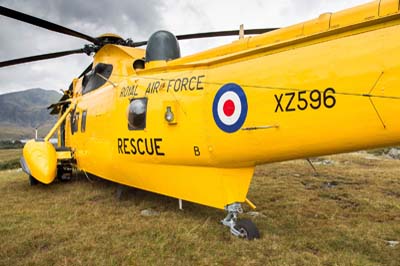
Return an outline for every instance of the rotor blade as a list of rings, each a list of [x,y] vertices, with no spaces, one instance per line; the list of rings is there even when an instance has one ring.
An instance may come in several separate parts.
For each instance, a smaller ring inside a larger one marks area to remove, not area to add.
[[[189,34],[179,35],[175,37],[179,40],[184,40],[193,39],[204,38],[217,37],[232,36],[239,35],[240,31],[238,30],[231,30],[227,31],[209,32]],[[266,33],[267,32],[273,31],[278,29],[280,28],[264,28],[260,29],[250,29],[244,30],[244,34],[250,35]],[[136,47],[142,46],[147,44],[147,41],[142,41],[140,42],[135,42],[134,45]]]
[[[232,36],[239,35],[240,30],[231,30],[229,31],[208,32],[202,33],[198,33],[181,35],[177,35],[176,38],[179,40],[195,39],[200,38],[221,37],[228,36]],[[250,29],[244,30],[244,34],[250,35],[266,33],[267,32],[273,31],[278,29],[280,28],[266,28],[262,29]]]
[[[147,42],[149,41],[142,41],[140,42],[134,42],[133,46],[135,47],[139,47],[142,46],[147,45]]]
[[[60,33],[87,40],[95,44],[98,44],[99,42],[97,39],[79,32],[70,29],[56,24],[36,17],[10,9],[0,6],[0,15],[6,16],[11,18],[31,24],[36,26]]]
[[[84,53],[83,49],[78,49],[74,50],[64,51],[61,52],[51,53],[40,55],[16,59],[0,62],[0,68],[8,66],[14,65],[31,62],[49,59],[65,56],[73,54]]]

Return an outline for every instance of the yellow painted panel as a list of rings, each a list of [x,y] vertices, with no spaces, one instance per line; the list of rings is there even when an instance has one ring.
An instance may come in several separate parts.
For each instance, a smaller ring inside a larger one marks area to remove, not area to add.
[[[57,159],[60,160],[71,159],[72,157],[71,152],[69,151],[58,151],[56,152],[57,156]]]
[[[278,35],[274,38],[273,39],[274,42],[279,42],[283,41],[297,38],[302,36],[303,34],[303,23],[302,23],[291,26],[287,27],[286,27],[280,30]]]
[[[333,29],[363,22],[364,21],[373,19],[378,17],[379,7],[379,0],[368,3],[349,9],[338,12],[332,14],[330,27]]]
[[[169,165],[160,165],[135,163],[134,160],[126,160],[121,155],[114,158],[118,160],[119,164],[115,164],[114,174],[106,173],[106,178],[118,182],[168,196],[222,209],[227,205],[236,202],[245,202],[248,189],[254,171],[254,167],[242,168],[221,168]],[[116,171],[127,178],[122,179],[115,175]],[[129,163],[130,167],[120,167]]]
[[[305,36],[314,34],[322,32],[329,30],[330,25],[331,13],[320,14],[319,18],[305,22],[304,25],[304,34]]]
[[[399,10],[399,0],[380,0],[379,16],[381,16],[381,17],[397,13]]]

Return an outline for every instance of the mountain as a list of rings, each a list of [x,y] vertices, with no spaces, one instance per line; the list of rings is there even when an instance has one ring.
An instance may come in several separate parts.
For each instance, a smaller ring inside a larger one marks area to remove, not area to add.
[[[0,139],[14,139],[33,138],[35,133],[35,128],[39,126],[39,137],[43,137],[46,133],[56,121],[57,117],[55,116],[51,116],[47,107],[51,104],[56,102],[61,98],[62,94],[52,90],[34,89],[29,89],[29,90],[4,94],[0,95]]]

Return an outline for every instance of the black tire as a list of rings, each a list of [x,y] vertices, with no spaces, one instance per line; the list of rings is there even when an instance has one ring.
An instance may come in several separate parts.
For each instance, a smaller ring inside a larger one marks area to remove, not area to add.
[[[72,170],[70,171],[64,169],[63,165],[59,165],[57,168],[57,179],[62,182],[68,182],[72,180]]]
[[[39,184],[39,181],[36,179],[31,175],[29,175],[29,180],[30,186],[33,186]]]
[[[63,181],[63,174],[64,174],[62,169],[59,165],[57,168],[57,176],[56,176],[59,181]]]
[[[242,236],[248,240],[260,239],[260,234],[258,229],[254,223],[249,219],[240,219],[239,221],[238,219],[234,228],[239,231],[244,235]]]
[[[57,179],[62,182],[67,182],[71,181],[71,175],[68,173],[64,173],[64,172],[59,170],[57,173]]]

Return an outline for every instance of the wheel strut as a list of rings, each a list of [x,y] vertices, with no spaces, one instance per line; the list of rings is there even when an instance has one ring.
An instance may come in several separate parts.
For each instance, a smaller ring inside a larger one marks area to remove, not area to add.
[[[221,221],[222,224],[230,228],[230,232],[235,236],[242,238],[247,238],[245,239],[252,240],[257,238],[261,238],[259,232],[256,226],[251,220],[247,219],[238,219],[238,215],[243,213],[243,209],[240,203],[234,203],[229,205],[224,208],[228,213],[226,217]]]

